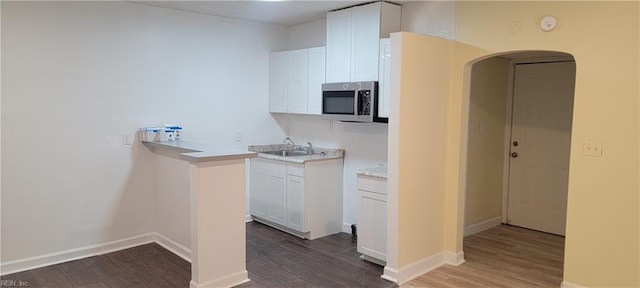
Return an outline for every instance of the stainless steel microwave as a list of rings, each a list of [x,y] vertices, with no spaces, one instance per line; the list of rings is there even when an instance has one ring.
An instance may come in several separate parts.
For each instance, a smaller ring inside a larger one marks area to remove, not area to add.
[[[366,82],[327,83],[322,85],[322,119],[343,121],[352,122],[386,122],[384,121],[378,121],[377,113],[378,85],[378,81],[368,81]]]

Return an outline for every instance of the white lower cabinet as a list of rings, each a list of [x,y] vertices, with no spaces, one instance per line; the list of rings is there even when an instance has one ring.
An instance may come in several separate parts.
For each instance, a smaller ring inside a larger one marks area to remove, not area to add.
[[[357,251],[362,254],[364,259],[380,263],[386,261],[387,250],[386,246],[387,242],[387,196],[386,179],[377,178],[359,175],[357,185],[359,197],[359,207],[357,247]]]
[[[252,213],[257,216],[281,225],[285,225],[286,221],[286,196],[285,192],[286,178],[286,164],[277,162],[269,163],[256,162],[251,168],[251,187],[256,187],[251,192],[251,201]]]
[[[278,224],[284,225],[286,220],[286,195],[284,190],[285,184],[285,175],[277,173],[268,173],[267,184],[268,186],[267,191],[267,219],[274,222]]]
[[[342,228],[342,196],[343,158],[308,162],[303,164],[260,158],[252,158],[250,168],[250,210],[254,220],[274,227],[303,238],[314,239],[341,232]]]
[[[302,232],[307,232],[305,222],[304,196],[305,191],[304,186],[304,178],[299,176],[287,175],[287,183],[286,192],[287,196],[286,207],[286,226],[292,229]]]

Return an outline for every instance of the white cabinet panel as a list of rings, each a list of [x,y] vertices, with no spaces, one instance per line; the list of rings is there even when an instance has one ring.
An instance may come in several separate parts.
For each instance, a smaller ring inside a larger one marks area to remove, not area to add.
[[[288,54],[285,50],[284,52],[275,52],[270,54],[269,81],[269,111],[273,113],[287,113],[287,83],[288,79],[287,72],[288,65],[287,62]]]
[[[387,224],[387,183],[386,179],[373,178],[359,175],[357,179],[357,186],[359,198],[358,238],[357,251],[369,257],[381,260],[386,262]]]
[[[378,117],[387,118],[389,117],[390,93],[390,65],[391,61],[390,38],[380,39],[380,62],[379,73],[378,108]]]
[[[386,195],[359,190],[360,202],[360,207],[358,231],[358,252],[380,260],[386,261],[386,241],[387,219],[386,214],[387,206]]]
[[[250,179],[251,214],[282,225],[286,225],[286,165],[284,162],[262,159],[251,159],[251,181]]]
[[[308,76],[307,99],[307,114],[320,115],[322,112],[322,92],[321,90],[322,86],[325,82],[325,47],[308,48]]]
[[[285,180],[286,174],[280,172],[274,171],[270,171],[267,176],[268,177],[267,182],[267,219],[275,223],[282,225],[286,225],[286,187]]]
[[[286,218],[287,216],[286,227],[302,232],[308,232],[305,226],[305,191],[304,178],[299,176],[287,175],[287,185],[286,189],[287,201]]]
[[[351,64],[352,38],[351,9],[338,10],[340,11],[328,12],[327,17],[326,57],[326,79],[327,83],[340,82],[349,82],[351,77]]]
[[[259,217],[266,218],[267,216],[267,171],[263,169],[256,168],[252,168],[250,175],[250,208],[251,214]]]
[[[292,113],[303,114],[307,113],[307,86],[308,78],[307,74],[308,68],[307,49],[296,50],[288,51],[288,57],[287,61],[288,65],[287,74],[288,74],[287,87],[287,112]]]
[[[305,165],[304,164],[292,163],[287,163],[287,174],[290,175],[299,176],[304,177],[304,169]]]
[[[378,76],[379,45],[380,33],[380,21],[381,13],[380,2],[367,5],[352,7],[352,34],[351,65],[351,81],[378,81]]]

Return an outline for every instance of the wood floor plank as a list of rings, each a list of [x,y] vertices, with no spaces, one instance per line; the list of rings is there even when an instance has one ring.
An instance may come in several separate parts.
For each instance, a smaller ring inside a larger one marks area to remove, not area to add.
[[[314,249],[310,249],[304,245],[300,245],[291,241],[284,241],[279,244],[294,252],[288,257],[298,265],[307,265],[311,269],[349,287],[370,287],[371,282],[364,281],[369,277],[378,279],[382,273],[382,267],[378,266],[379,270],[376,274],[371,273],[367,274],[368,268],[362,268],[357,257],[353,263],[349,263],[341,259],[327,254],[319,253],[313,253]],[[381,280],[385,283],[376,283],[390,286],[394,284]],[[384,286],[375,286],[378,287],[386,287]]]
[[[96,285],[102,282],[102,280],[98,274],[89,267],[88,267],[84,261],[80,260],[73,261],[62,263],[58,265],[60,269],[73,283],[75,287],[89,287],[92,285]]]
[[[564,245],[564,237],[507,225],[501,225],[489,230],[464,238],[465,263],[458,267],[446,265],[420,276],[401,287],[451,287],[455,288],[470,287],[559,287],[562,281],[563,273]]]
[[[143,288],[154,288],[149,286],[148,286],[135,275],[130,272],[123,269],[109,259],[108,254],[87,258],[86,259],[87,263],[95,273],[97,273],[109,287],[116,288],[138,287]]]
[[[155,270],[150,266],[145,263],[147,261],[141,261],[141,258],[132,255],[127,249],[108,254],[107,257],[122,269],[136,276],[139,280],[147,285],[148,287],[161,288],[183,287],[189,282],[180,282],[172,281],[175,277],[165,277],[169,271],[161,270],[163,271]]]
[[[110,287],[105,285],[107,284],[101,283],[93,283],[95,284],[91,284],[83,286],[79,286],[76,288],[108,288]]]
[[[74,287],[74,285],[64,273],[60,269],[58,265],[54,265],[33,270],[32,272],[34,276],[37,280],[40,286],[44,288],[65,287]]]

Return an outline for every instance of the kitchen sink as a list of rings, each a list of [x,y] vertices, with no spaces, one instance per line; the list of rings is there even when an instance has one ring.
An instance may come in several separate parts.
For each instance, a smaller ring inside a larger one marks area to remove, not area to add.
[[[269,154],[273,155],[289,157],[292,156],[300,156],[313,155],[304,151],[288,150],[277,150],[275,151],[270,151],[258,152],[260,153]]]

